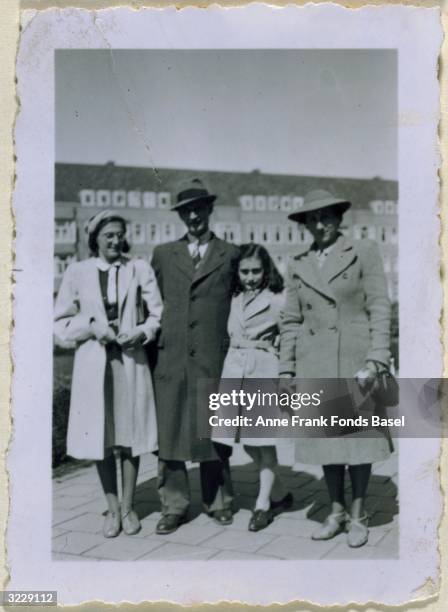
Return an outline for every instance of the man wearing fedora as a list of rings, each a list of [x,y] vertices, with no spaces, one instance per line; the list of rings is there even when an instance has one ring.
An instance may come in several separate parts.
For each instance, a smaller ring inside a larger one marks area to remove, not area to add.
[[[231,508],[233,496],[229,464],[230,447],[214,443],[208,438],[197,438],[197,384],[200,379],[219,379],[228,346],[227,323],[232,293],[234,259],[238,256],[238,248],[219,239],[209,230],[209,220],[216,196],[209,193],[199,179],[192,179],[180,188],[172,210],[178,213],[188,232],[180,240],[157,246],[154,251],[152,262],[164,303],[164,309],[154,372],[159,433],[159,482],[158,487],[162,508],[162,516],[156,528],[158,534],[172,533],[185,521],[190,501],[190,492],[185,461],[199,461],[203,504],[209,515],[222,526],[233,521]]]

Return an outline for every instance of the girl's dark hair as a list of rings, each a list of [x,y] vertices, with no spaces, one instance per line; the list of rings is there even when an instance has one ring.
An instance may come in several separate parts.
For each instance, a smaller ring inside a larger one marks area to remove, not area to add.
[[[126,232],[126,221],[122,217],[118,216],[113,216],[102,219],[98,225],[92,233],[88,237],[88,244],[91,254],[97,256],[98,254],[98,249],[97,238],[99,233],[103,227],[112,222],[118,222],[122,224],[124,232]],[[130,247],[126,239],[123,240],[122,252],[126,253],[130,251]]]
[[[282,292],[284,285],[283,279],[276,267],[266,248],[261,245],[253,243],[247,243],[239,246],[240,253],[235,262],[235,273],[234,294],[237,295],[243,291],[238,272],[239,270],[239,263],[244,259],[253,257],[257,258],[261,261],[263,269],[263,279],[260,289],[268,288],[273,293],[278,293]]]

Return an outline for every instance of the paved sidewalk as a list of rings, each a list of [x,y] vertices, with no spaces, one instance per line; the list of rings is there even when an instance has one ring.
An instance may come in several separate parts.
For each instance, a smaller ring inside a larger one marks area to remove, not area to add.
[[[371,515],[369,543],[360,549],[350,549],[346,544],[344,533],[327,542],[315,542],[310,539],[311,533],[329,512],[328,499],[320,468],[293,463],[293,449],[286,441],[279,453],[281,475],[295,499],[292,509],[279,514],[268,528],[257,533],[250,533],[247,528],[258,486],[256,468],[242,449],[236,447],[232,461],[232,474],[236,497],[234,522],[231,526],[220,527],[201,511],[198,464],[190,466],[189,474],[193,497],[188,522],[171,535],[160,536],[155,534],[155,527],[160,515],[156,486],[156,458],[150,454],[142,457],[136,500],[136,508],[142,523],[142,532],[132,537],[122,533],[115,539],[105,539],[102,535],[103,513],[106,507],[94,465],[53,480],[53,559],[75,561],[116,560],[164,560],[189,559],[193,560],[320,559],[373,559],[398,558],[398,503],[397,499],[398,471],[398,457],[394,454],[389,460],[375,465],[368,493],[367,509]]]

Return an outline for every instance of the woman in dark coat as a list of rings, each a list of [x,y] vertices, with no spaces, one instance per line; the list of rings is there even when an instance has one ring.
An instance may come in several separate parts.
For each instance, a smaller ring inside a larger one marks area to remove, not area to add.
[[[288,272],[286,301],[283,322],[281,328],[280,375],[285,377],[310,378],[356,378],[361,387],[367,387],[375,378],[378,371],[388,366],[390,356],[389,347],[390,307],[382,262],[376,243],[370,240],[354,241],[342,235],[339,230],[343,214],[350,206],[349,202],[336,198],[324,190],[317,190],[307,194],[302,211],[290,215],[291,219],[305,224],[315,240],[308,250],[292,258]],[[325,522],[313,535],[313,539],[328,539],[334,537],[348,523],[348,544],[354,548],[367,543],[368,533],[364,501],[373,462],[386,459],[391,452],[389,436],[379,434],[375,436],[344,436],[324,439],[308,438],[297,442],[296,459],[304,463],[323,464],[324,475],[332,505],[331,513]],[[350,475],[353,496],[350,517],[346,515],[344,495],[344,478],[346,464]]]

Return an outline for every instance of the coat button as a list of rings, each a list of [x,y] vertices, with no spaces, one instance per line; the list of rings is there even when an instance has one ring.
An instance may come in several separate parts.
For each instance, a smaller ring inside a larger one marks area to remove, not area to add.
[[[315,335],[315,333],[313,329],[309,329],[310,336],[311,335]]]
[[[189,327],[192,329],[194,329],[197,325],[198,322],[196,321],[192,321],[191,323],[190,321]]]
[[[308,310],[312,310],[312,308],[311,304],[307,303],[306,306],[306,307]]]
[[[196,353],[195,349],[191,349],[189,353],[191,357],[194,357]]]

